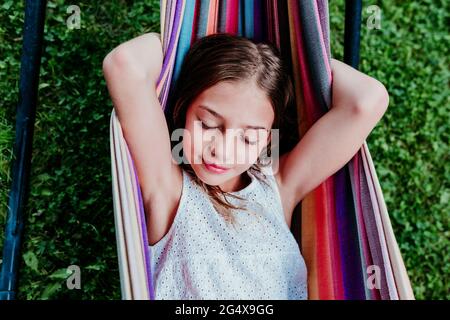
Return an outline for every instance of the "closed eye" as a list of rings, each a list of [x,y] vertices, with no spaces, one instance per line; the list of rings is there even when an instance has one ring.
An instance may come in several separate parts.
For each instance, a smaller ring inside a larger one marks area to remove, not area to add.
[[[201,123],[202,128],[206,130],[220,129],[222,127],[220,126],[210,126],[206,125],[203,121],[200,121]],[[254,141],[250,141],[248,137],[242,136],[245,143],[251,145],[256,145],[258,142],[258,140]]]
[[[201,122],[202,128],[206,130],[213,129],[217,129],[220,127],[216,127],[208,126],[202,121]]]
[[[246,141],[244,142],[250,145],[256,145],[258,141],[249,141],[248,138],[243,139]]]

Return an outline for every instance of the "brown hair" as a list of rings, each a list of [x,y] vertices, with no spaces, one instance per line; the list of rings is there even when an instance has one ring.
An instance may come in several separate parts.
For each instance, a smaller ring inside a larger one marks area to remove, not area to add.
[[[171,125],[172,129],[184,128],[187,110],[189,106],[201,92],[222,81],[240,81],[253,79],[259,88],[265,92],[272,105],[275,115],[272,129],[279,129],[283,122],[286,108],[294,100],[292,83],[285,65],[281,59],[279,50],[270,43],[255,43],[244,37],[223,33],[217,33],[198,39],[190,48],[185,58],[176,84]],[[228,221],[233,224],[235,221],[231,209],[248,209],[235,206],[225,198],[229,196],[243,200],[241,197],[222,191],[219,186],[211,186],[204,183],[198,178],[189,164],[182,161],[181,167],[192,176],[193,180],[205,190],[210,197],[216,210]],[[261,171],[263,163],[259,156],[257,161],[249,170],[259,180],[263,181]],[[261,154],[269,155],[272,145],[271,140]]]

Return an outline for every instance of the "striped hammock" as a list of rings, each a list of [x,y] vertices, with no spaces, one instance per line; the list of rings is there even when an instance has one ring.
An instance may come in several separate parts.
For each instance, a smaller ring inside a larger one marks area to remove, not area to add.
[[[352,159],[340,170],[307,195],[295,210],[291,230],[299,244],[308,268],[308,294],[310,299],[364,299],[377,300],[414,299],[409,279],[395,238],[373,162],[366,142]],[[295,88],[297,114],[299,118],[299,137],[303,135],[330,107],[332,75],[330,65],[329,27],[328,4],[326,0],[301,0],[296,1],[272,0],[161,0],[160,23],[164,57],[162,70],[158,80],[157,91],[161,105],[167,114],[171,112],[166,106],[184,58],[191,44],[197,39],[213,33],[225,32],[250,38],[256,42],[269,41],[277,46],[289,65]],[[110,124],[110,141],[112,165],[114,212],[122,299],[154,299],[154,292],[143,203],[137,175],[117,116],[113,109]]]

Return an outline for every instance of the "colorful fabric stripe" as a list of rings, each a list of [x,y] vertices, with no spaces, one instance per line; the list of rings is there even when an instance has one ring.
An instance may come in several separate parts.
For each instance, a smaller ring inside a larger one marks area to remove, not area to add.
[[[307,195],[295,210],[291,230],[299,245],[306,262],[308,271],[308,290],[310,299],[414,299],[409,280],[392,228],[374,166],[366,142],[349,163]],[[163,66],[157,85],[158,96],[165,112],[170,115],[174,88],[185,56],[191,45],[200,38],[218,32],[224,32],[249,38],[256,42],[270,42],[279,49],[293,80],[296,99],[295,109],[288,111],[298,116],[298,130],[300,139],[314,123],[330,109],[332,80],[328,4],[327,0],[161,0],[161,34],[164,56]],[[122,295],[123,299],[154,299],[151,264],[149,260],[145,216],[136,172],[117,118],[113,110],[111,117],[111,146],[114,208]]]

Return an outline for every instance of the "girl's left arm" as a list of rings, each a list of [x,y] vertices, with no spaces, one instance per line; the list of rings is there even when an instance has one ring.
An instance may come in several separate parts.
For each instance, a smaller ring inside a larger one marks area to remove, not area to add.
[[[331,63],[333,79],[332,86],[332,108],[318,120],[314,124],[292,150],[281,157],[279,165],[279,179],[280,187],[289,199],[286,200],[295,206],[299,202],[310,192],[345,165],[356,153],[362,146],[367,137],[386,111],[389,103],[389,96],[383,84],[377,80],[364,74],[340,61],[332,59]]]

